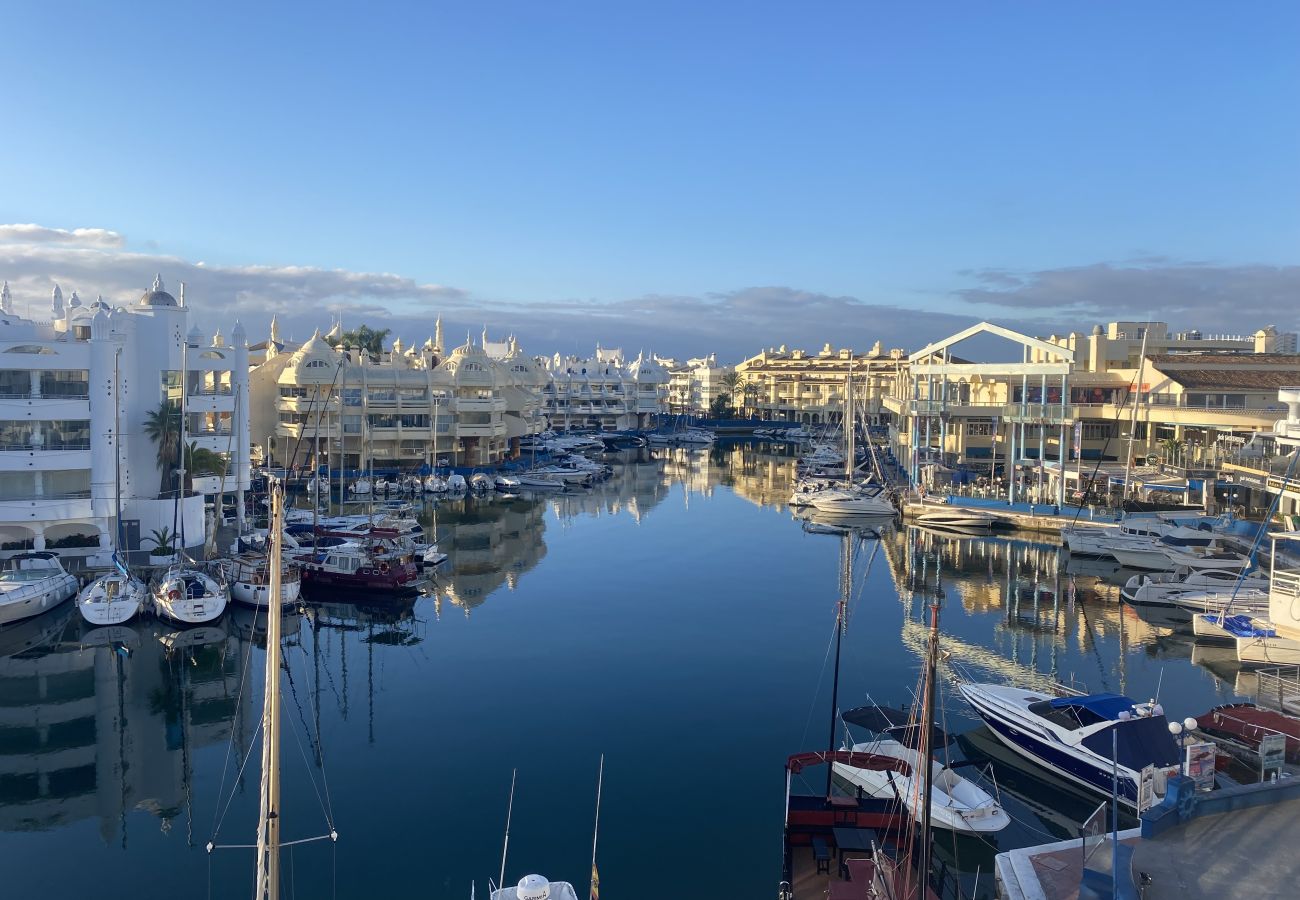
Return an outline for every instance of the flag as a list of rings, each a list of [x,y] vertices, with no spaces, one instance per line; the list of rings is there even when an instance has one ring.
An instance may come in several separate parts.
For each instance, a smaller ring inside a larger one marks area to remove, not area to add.
[[[599,877],[597,867],[593,862],[591,875],[590,894],[590,900],[599,900]]]

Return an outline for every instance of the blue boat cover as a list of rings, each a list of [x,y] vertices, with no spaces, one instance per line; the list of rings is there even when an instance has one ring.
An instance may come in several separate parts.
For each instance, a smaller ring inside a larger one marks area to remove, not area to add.
[[[1050,705],[1054,708],[1062,708],[1075,706],[1084,708],[1089,710],[1099,717],[1110,720],[1118,720],[1120,712],[1132,712],[1134,705],[1134,701],[1126,696],[1110,693],[1099,693],[1081,696],[1057,698],[1050,701]]]
[[[1221,620],[1217,617],[1213,617],[1209,620],[1217,624],[1235,637],[1241,638],[1258,637],[1274,637],[1277,633],[1272,629],[1256,628],[1250,617],[1246,615],[1228,615]]]

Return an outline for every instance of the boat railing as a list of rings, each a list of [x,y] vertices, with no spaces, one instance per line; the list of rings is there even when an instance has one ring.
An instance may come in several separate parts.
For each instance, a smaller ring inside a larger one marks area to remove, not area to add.
[[[1286,666],[1285,667],[1263,668],[1256,671],[1257,689],[1256,701],[1263,705],[1289,714],[1300,709],[1300,666]]]

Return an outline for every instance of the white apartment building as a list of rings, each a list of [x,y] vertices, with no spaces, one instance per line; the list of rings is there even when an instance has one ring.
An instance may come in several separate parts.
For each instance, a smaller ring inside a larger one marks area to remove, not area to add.
[[[404,347],[399,338],[377,358],[355,348],[332,347],[319,333],[292,351],[273,333],[263,347],[265,359],[250,375],[253,403],[252,432],[276,465],[357,470],[414,470],[445,460],[453,466],[493,466],[516,452],[519,438],[543,430],[541,391],[548,380],[544,368],[521,352],[514,341],[493,348],[502,354],[498,359],[470,339],[443,357],[441,322],[421,348]],[[331,335],[343,333],[337,325]]]
[[[689,359],[682,365],[673,360],[659,358],[659,363],[667,368],[670,376],[668,399],[668,410],[674,414],[705,414],[717,397],[728,392],[724,378],[735,370],[735,366],[718,366],[715,353],[705,357]],[[739,406],[743,398],[733,398],[732,405]]]
[[[901,350],[884,351],[878,341],[868,353],[856,353],[846,348],[836,349],[828,343],[815,355],[799,349],[790,350],[783,346],[765,350],[734,367],[741,379],[737,403],[745,411],[765,420],[795,422],[807,426],[816,426],[840,422],[844,412],[846,380],[852,372],[855,389],[854,403],[860,415],[873,424],[878,422],[881,412],[880,401],[901,369],[906,368],[906,353]]]
[[[65,555],[103,555],[117,543],[119,507],[123,550],[148,550],[150,532],[164,527],[182,536],[185,548],[198,548],[205,540],[204,496],[223,488],[241,500],[249,484],[247,351],[242,327],[236,322],[228,343],[220,336],[210,343],[186,328],[188,315],[182,288],[180,300],[166,291],[160,277],[133,305],[112,307],[101,299],[85,305],[74,291],[65,303],[61,288],[54,286],[48,320],[37,321],[16,316],[8,283],[0,289],[0,544],[11,553],[25,548],[62,550]],[[193,478],[194,495],[179,499],[163,482],[174,481],[174,470],[160,465],[157,447],[145,431],[145,422],[166,400],[178,404],[185,389],[185,441],[224,455],[229,465],[224,477]]]
[[[597,346],[595,356],[586,359],[558,354],[539,360],[549,378],[544,388],[545,413],[552,428],[563,430],[585,428],[620,430],[651,427],[654,417],[668,412],[668,392],[670,377],[666,368],[652,357],[641,354],[630,362],[624,362],[622,351],[617,349],[603,349]]]

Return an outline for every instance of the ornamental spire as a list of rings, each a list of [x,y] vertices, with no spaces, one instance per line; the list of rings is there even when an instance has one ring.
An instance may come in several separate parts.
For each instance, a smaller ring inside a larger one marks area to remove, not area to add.
[[[0,288],[0,311],[8,314],[12,314],[12,299],[7,279]]]
[[[52,306],[53,318],[58,319],[63,318],[64,314],[64,303],[62,291],[59,285],[56,282],[52,291]]]

